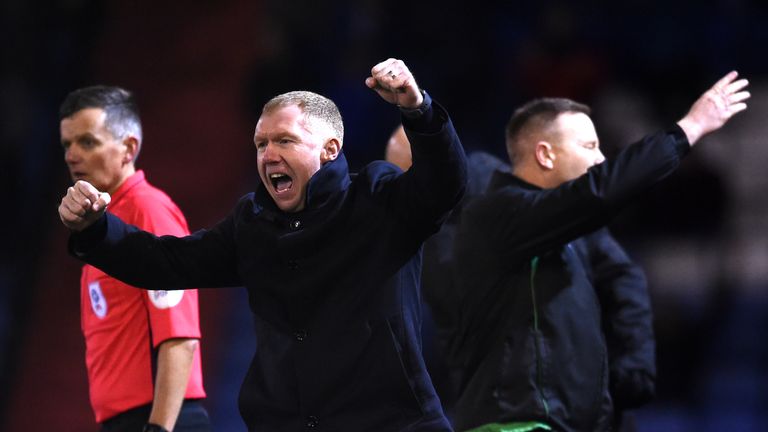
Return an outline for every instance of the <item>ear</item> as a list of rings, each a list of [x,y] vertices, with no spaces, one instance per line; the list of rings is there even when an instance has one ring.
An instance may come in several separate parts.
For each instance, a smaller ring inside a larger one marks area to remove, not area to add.
[[[536,161],[540,167],[546,170],[551,170],[554,168],[554,164],[556,157],[552,148],[552,145],[546,141],[538,141],[535,146],[535,152],[534,154]]]
[[[335,138],[330,138],[325,142],[321,151],[320,157],[321,163],[325,163],[336,159],[338,156],[341,149],[341,143]]]
[[[139,150],[139,140],[134,136],[130,135],[123,139],[123,144],[125,148],[125,152],[123,156],[123,164],[127,164],[133,162],[137,155]]]

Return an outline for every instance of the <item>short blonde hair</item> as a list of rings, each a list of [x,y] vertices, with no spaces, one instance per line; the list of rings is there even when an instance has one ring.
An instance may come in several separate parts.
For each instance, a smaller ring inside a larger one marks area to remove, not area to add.
[[[344,128],[342,118],[338,108],[332,100],[316,93],[308,91],[293,91],[275,96],[266,103],[263,108],[262,113],[270,113],[277,109],[295,105],[299,107],[305,115],[311,119],[318,120],[328,125],[336,135],[340,143],[343,143]]]

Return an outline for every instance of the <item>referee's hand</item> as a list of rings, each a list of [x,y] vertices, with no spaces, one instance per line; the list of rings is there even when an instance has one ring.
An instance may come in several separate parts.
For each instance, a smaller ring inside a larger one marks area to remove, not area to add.
[[[78,180],[73,186],[68,188],[66,195],[64,196],[58,209],[61,221],[70,230],[79,232],[85,229],[101,217],[111,200],[110,194],[104,192],[100,192],[91,184],[82,180]]]

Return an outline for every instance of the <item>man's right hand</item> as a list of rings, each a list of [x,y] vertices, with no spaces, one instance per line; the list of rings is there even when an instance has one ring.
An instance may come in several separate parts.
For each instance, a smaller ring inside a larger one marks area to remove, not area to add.
[[[104,192],[100,192],[91,184],[82,180],[78,180],[73,186],[68,188],[67,193],[62,199],[61,203],[58,209],[61,221],[68,228],[73,231],[79,232],[85,229],[101,217],[111,200],[110,194]]]
[[[735,114],[746,109],[747,105],[744,101],[750,97],[750,93],[742,90],[749,84],[746,79],[735,81],[738,76],[737,71],[732,71],[717,82],[712,88],[707,91],[694,103],[686,116],[677,123],[684,131],[692,147],[703,136],[720,128]]]

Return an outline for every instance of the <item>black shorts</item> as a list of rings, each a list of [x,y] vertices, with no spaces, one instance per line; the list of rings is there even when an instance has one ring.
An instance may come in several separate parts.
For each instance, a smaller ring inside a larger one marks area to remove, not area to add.
[[[185,400],[182,406],[175,426],[172,432],[210,432],[210,422],[207,412],[199,400]],[[128,410],[109,419],[102,423],[101,432],[140,432],[145,424],[147,423],[151,412],[152,405],[148,404]]]

